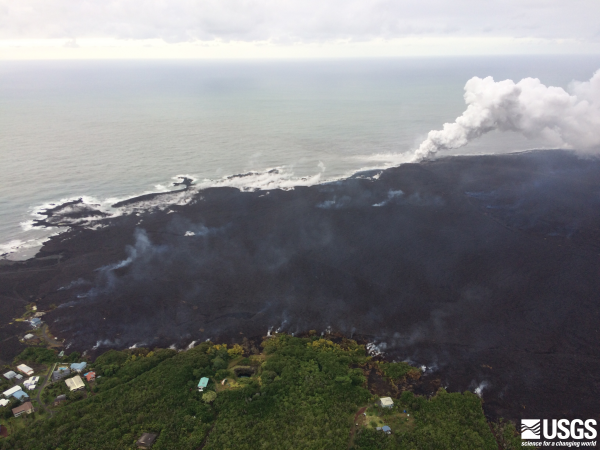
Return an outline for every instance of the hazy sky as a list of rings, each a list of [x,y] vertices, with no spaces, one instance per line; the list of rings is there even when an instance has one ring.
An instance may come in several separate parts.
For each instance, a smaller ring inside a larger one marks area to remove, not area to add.
[[[327,57],[474,54],[600,53],[600,0],[278,0],[0,0],[0,58],[147,58],[182,57],[191,58],[214,57]]]

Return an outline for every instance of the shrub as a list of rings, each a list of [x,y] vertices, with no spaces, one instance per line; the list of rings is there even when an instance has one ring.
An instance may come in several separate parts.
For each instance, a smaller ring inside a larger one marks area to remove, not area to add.
[[[44,348],[36,347],[28,347],[21,353],[15,358],[15,362],[20,361],[30,362],[35,363],[41,364],[45,363],[48,364],[56,362],[58,359],[56,353],[52,350]]]
[[[231,372],[229,370],[225,369],[221,369],[216,372],[215,377],[216,379],[221,380],[231,376]]]
[[[208,391],[202,395],[202,399],[205,403],[209,403],[213,402],[216,398],[217,396],[216,392],[212,391]]]
[[[227,350],[227,352],[230,358],[234,358],[242,355],[243,354],[243,350],[242,346],[238,344],[234,344],[232,348]]]
[[[226,369],[228,365],[226,361],[220,357],[216,357],[213,361],[213,368],[218,371],[219,370]]]

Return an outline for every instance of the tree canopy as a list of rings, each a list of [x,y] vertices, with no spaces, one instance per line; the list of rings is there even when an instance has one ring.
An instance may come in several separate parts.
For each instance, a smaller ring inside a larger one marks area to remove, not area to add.
[[[396,429],[391,436],[367,427],[354,431],[354,417],[359,408],[374,404],[376,399],[368,390],[368,383],[361,367],[372,363],[363,346],[347,338],[337,342],[315,336],[299,338],[281,334],[264,340],[262,355],[244,355],[241,346],[214,345],[208,341],[182,353],[167,349],[111,350],[98,357],[91,365],[98,377],[85,394],[57,406],[54,414],[32,422],[29,426],[0,441],[0,450],[134,449],[136,440],[145,432],[159,434],[153,449],[211,450],[232,449],[247,450],[280,448],[301,449],[347,449],[351,441],[356,450],[379,449],[492,449],[499,448],[482,412],[480,399],[472,393],[448,393],[442,390],[430,400],[405,391],[395,402],[397,408],[409,408],[414,416],[414,425]],[[391,380],[407,376],[414,367],[403,364],[382,366],[383,371]],[[197,389],[200,377],[208,377],[211,381],[202,393]],[[227,372],[226,382],[217,377]],[[512,430],[503,433],[510,438]]]

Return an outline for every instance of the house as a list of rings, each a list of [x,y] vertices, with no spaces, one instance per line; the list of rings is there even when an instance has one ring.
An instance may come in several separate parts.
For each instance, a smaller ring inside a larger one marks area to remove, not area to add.
[[[33,369],[28,366],[24,364],[22,364],[18,366],[17,365],[17,369],[24,374],[29,376],[33,375],[34,371]]]
[[[202,377],[204,378],[201,378],[198,384],[198,387],[199,391],[202,391],[207,387],[209,380],[207,377]]]
[[[4,407],[10,403],[9,400],[5,399],[1,399],[0,402],[0,407]]]
[[[30,333],[29,333],[25,335],[24,338],[26,340],[28,340],[34,338],[34,335]]]
[[[21,401],[22,400],[26,399],[24,398],[29,398],[29,396],[21,389],[11,395]]]
[[[29,390],[31,390],[35,389],[37,384],[39,381],[39,377],[35,376],[33,376],[27,380],[23,383],[25,387]]]
[[[69,379],[65,380],[65,382],[70,391],[75,391],[81,389],[85,387],[83,381],[79,375],[77,375]]]
[[[17,374],[13,371],[9,371],[3,375],[4,377],[10,380],[14,378]]]
[[[57,396],[53,403],[54,406],[58,406],[61,403],[65,401],[66,401],[66,395],[64,394],[62,395]]]
[[[8,398],[8,397],[12,396],[15,392],[17,392],[21,390],[21,387],[17,385],[12,388],[8,390],[3,392],[3,395]]]
[[[386,433],[387,434],[391,434],[391,428],[389,426],[385,425],[382,427],[376,427],[377,432],[378,431],[382,431]]]
[[[94,381],[96,376],[95,372],[93,371],[84,374],[84,376],[88,382]]]
[[[393,400],[389,397],[384,397],[379,399],[379,406],[383,408],[392,408],[394,405]]]
[[[66,368],[60,368],[52,373],[52,381],[55,382],[67,377],[71,375],[71,373],[70,369]]]
[[[37,384],[39,381],[39,376],[33,376],[24,382],[25,385],[32,384]]]
[[[16,374],[15,377],[16,380],[20,380],[24,377],[20,374]]]
[[[138,448],[149,449],[154,443],[158,435],[153,433],[144,433],[136,443],[136,444]]]
[[[83,371],[87,365],[87,363],[85,362],[81,362],[79,363],[72,363],[70,367],[70,370],[79,373]]]
[[[26,402],[22,405],[17,407],[12,409],[12,410],[14,417],[18,417],[23,414],[30,414],[35,411],[31,402]]]
[[[60,352],[58,356],[60,357],[58,358],[60,358],[64,357],[65,353],[64,350]]]
[[[38,328],[41,324],[42,322],[40,318],[38,317],[34,318],[33,317],[30,321],[30,323],[34,328]]]

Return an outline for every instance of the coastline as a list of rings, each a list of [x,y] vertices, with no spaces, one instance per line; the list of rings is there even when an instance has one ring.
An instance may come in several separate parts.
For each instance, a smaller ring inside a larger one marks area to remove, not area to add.
[[[581,224],[576,230],[556,218],[552,208],[562,199],[541,197],[532,181],[549,183],[545,196],[580,186],[585,195],[594,174],[566,153],[527,154],[449,158],[383,170],[378,178],[366,176],[286,190],[243,191],[229,187],[180,190],[126,201],[131,214],[95,219],[93,229],[78,225],[48,240],[34,259],[0,266],[4,318],[18,317],[24,304],[35,303],[46,315],[52,332],[73,350],[101,351],[111,347],[188,345],[193,340],[213,339],[233,342],[262,333],[271,326],[292,333],[329,327],[348,336],[359,334],[380,346],[391,359],[409,359],[432,368],[452,391],[483,387],[486,414],[515,418],[524,410],[593,415],[599,412],[590,402],[570,402],[595,389],[595,378],[585,374],[597,363],[598,342],[587,336],[595,309],[592,271],[598,263],[595,248],[599,243],[591,225],[597,218],[581,204],[571,205]],[[562,305],[553,293],[552,277],[562,274],[569,264],[578,278],[560,292]],[[560,384],[567,366],[581,368],[580,387]],[[567,389],[551,406],[537,395]],[[129,293],[103,292],[112,282],[133,288]],[[532,191],[542,206],[532,212],[526,202]],[[490,194],[516,184],[523,189],[494,197]],[[27,329],[20,323],[2,327],[18,335]],[[545,280],[546,285],[527,286],[526,277]],[[155,202],[164,195],[181,199],[175,203]],[[3,358],[19,352],[3,345]],[[134,280],[146,272],[151,278],[141,284]],[[531,378],[540,385],[532,391],[525,379]],[[463,236],[451,237],[460,227],[467,227]],[[194,254],[208,255],[206,260],[194,262]],[[524,199],[526,210],[510,199]],[[144,283],[151,283],[153,291],[144,291]],[[438,260],[431,269],[423,262]],[[243,244],[247,250],[242,254],[235,250]],[[211,281],[198,285],[194,277]],[[581,285],[591,294],[580,293]],[[185,297],[194,290],[197,297]],[[565,368],[549,373],[556,366]]]

